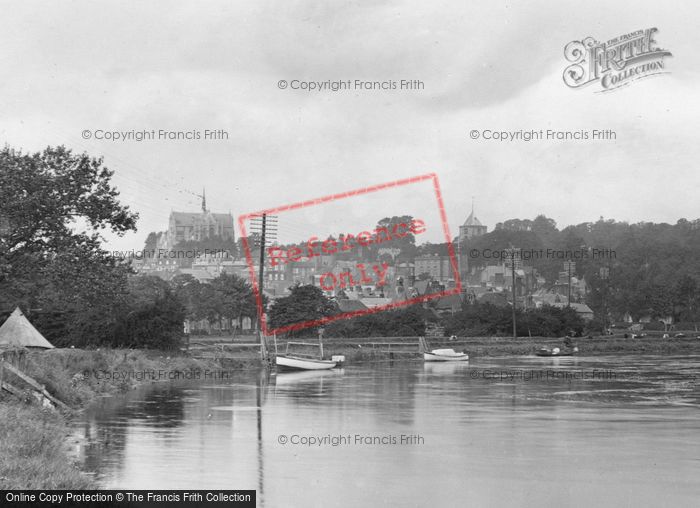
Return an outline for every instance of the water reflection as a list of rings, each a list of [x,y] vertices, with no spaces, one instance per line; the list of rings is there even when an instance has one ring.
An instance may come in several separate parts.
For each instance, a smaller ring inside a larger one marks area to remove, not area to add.
[[[80,459],[104,487],[143,488],[237,488],[258,490],[259,505],[280,506],[433,505],[501,505],[520,498],[525,506],[537,504],[545,493],[546,505],[634,504],[684,504],[700,495],[700,391],[697,383],[700,372],[700,358],[611,356],[596,358],[473,359],[468,363],[389,363],[350,367],[336,371],[269,374],[265,371],[243,373],[230,380],[213,383],[154,384],[120,399],[106,399],[90,410],[76,426]],[[614,378],[575,379],[509,378],[508,373],[546,372],[571,375],[595,370],[614,371]],[[280,436],[349,437],[349,443],[306,446],[278,441]],[[424,444],[414,445],[356,443],[356,437],[398,438],[421,435]]]

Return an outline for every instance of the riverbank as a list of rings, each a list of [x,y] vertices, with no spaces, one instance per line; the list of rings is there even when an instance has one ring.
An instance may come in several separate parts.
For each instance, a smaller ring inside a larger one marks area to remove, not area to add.
[[[597,336],[571,339],[583,356],[625,353],[630,354],[700,354],[700,339],[694,337],[674,338],[664,339],[660,337],[625,338],[621,336]],[[428,339],[430,349],[449,348],[468,353],[472,357],[515,357],[532,355],[542,347],[562,347],[564,340],[560,338],[536,337],[477,337],[459,338],[452,340],[448,338]],[[342,338],[324,339],[324,350],[327,356],[334,355],[345,355],[347,363],[391,359],[422,359],[418,353],[418,337],[399,337],[387,338],[371,337],[369,338]],[[278,341],[279,350],[284,351],[285,341]]]
[[[69,434],[70,417],[99,397],[122,394],[141,384],[168,380],[186,373],[212,371],[223,368],[219,362],[169,354],[158,351],[103,349],[99,350],[56,349],[54,350],[28,352],[19,368],[45,387],[48,392],[68,406],[70,410],[60,410],[44,407],[28,392],[24,400],[0,391],[0,489],[86,489],[95,487],[92,480],[80,472],[68,457],[66,439]],[[243,360],[235,367],[243,367],[253,363]]]

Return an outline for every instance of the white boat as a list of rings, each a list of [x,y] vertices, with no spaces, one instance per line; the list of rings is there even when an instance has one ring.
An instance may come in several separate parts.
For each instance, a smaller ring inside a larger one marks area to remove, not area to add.
[[[337,362],[330,360],[326,360],[287,355],[278,355],[276,358],[276,365],[281,368],[299,370],[321,370],[332,369],[336,367]]]
[[[451,361],[466,361],[470,358],[466,353],[462,353],[456,352],[452,349],[435,349],[428,352],[423,353],[425,361],[438,361],[442,362]]]
[[[326,370],[335,368],[344,356],[336,356],[329,360],[324,360],[323,355],[322,332],[319,332],[319,343],[299,342],[288,341],[286,347],[284,354],[277,354],[277,343],[275,338],[276,365],[282,369],[291,370]],[[319,351],[318,356],[304,353],[302,354],[294,354],[290,353],[290,346],[300,346],[308,348],[318,348]]]
[[[466,353],[453,351],[455,350],[451,348],[435,349],[430,349],[426,340],[424,337],[419,337],[419,350],[423,353],[424,361],[445,362],[464,361],[468,361],[469,357]]]

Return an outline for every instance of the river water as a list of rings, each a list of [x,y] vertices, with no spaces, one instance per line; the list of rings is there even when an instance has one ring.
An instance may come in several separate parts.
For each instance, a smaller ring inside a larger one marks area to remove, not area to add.
[[[75,425],[74,452],[103,488],[156,489],[256,489],[259,506],[616,506],[700,506],[700,357],[618,355],[600,357],[475,359],[466,364],[425,364],[417,362],[388,362],[349,366],[341,370],[270,375],[264,372],[223,373],[224,379],[152,384],[122,397],[105,399],[88,410]]]

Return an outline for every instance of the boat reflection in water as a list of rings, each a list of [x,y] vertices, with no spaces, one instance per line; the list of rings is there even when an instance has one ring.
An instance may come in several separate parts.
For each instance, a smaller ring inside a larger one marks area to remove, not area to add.
[[[331,370],[289,371],[276,373],[276,376],[272,376],[275,381],[275,386],[281,386],[309,382],[313,382],[327,378],[332,378],[344,375],[344,369],[333,369]]]
[[[466,362],[425,362],[423,365],[423,369],[426,374],[445,375],[455,374],[461,371],[467,371],[470,365]]]

